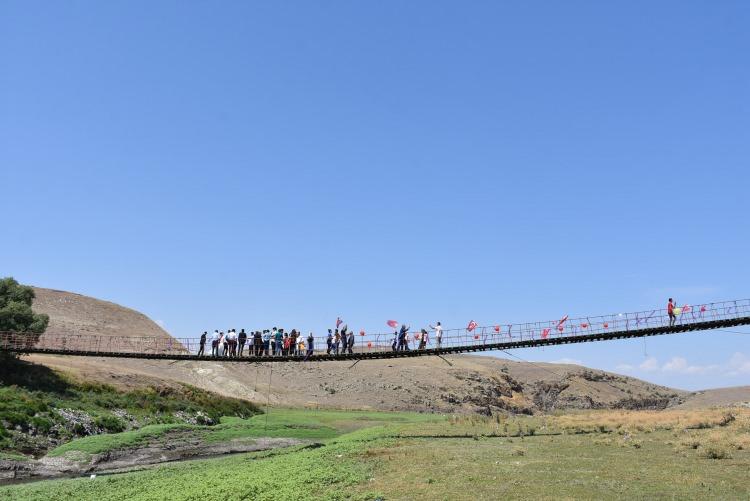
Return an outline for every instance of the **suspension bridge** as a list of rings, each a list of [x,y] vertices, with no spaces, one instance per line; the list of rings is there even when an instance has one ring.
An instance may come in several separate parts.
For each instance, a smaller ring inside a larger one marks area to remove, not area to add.
[[[686,306],[678,309],[672,321],[665,309],[575,318],[563,318],[549,321],[517,324],[471,325],[465,328],[444,330],[439,347],[434,332],[428,332],[428,340],[422,349],[417,348],[420,343],[414,332],[409,333],[407,346],[398,350],[394,350],[395,333],[354,333],[355,345],[337,353],[329,352],[325,338],[315,338],[314,350],[300,353],[283,352],[276,354],[266,346],[258,350],[246,343],[243,356],[211,356],[211,339],[207,340],[204,354],[199,356],[200,343],[198,338],[119,337],[100,335],[66,335],[44,334],[38,340],[36,335],[10,332],[0,332],[0,351],[75,356],[173,360],[207,360],[233,363],[260,362],[336,361],[426,356],[438,356],[450,354],[538,347],[645,337],[722,329],[750,324],[750,299],[744,299]]]

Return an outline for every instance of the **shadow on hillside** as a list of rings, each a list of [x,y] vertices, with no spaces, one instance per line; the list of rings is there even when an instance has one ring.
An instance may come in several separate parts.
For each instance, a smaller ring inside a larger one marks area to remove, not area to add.
[[[71,387],[71,383],[51,369],[45,366],[36,364],[5,355],[0,354],[0,385],[5,386],[15,385],[31,391],[38,391],[51,392],[61,394],[67,393]]]

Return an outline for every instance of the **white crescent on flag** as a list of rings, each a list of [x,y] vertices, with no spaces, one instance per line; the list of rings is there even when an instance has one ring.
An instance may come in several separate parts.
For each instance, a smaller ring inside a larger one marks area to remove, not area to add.
[[[471,320],[468,325],[467,327],[467,331],[471,332],[477,327],[477,323],[473,320]]]

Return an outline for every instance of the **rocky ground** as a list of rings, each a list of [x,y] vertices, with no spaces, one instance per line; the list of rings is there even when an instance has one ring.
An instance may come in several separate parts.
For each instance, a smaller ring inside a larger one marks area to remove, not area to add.
[[[136,447],[112,450],[105,453],[86,456],[72,454],[56,457],[45,456],[35,460],[20,461],[8,459],[0,459],[0,483],[6,483],[67,476],[80,476],[86,474],[111,473],[129,471],[160,463],[205,458],[236,453],[267,450],[309,443],[309,441],[290,438],[269,438],[237,439],[225,442],[205,443],[195,438],[190,432],[173,432],[153,442]]]

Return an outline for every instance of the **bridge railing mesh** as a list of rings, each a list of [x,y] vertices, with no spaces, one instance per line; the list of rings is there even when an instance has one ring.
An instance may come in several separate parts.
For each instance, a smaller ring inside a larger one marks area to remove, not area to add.
[[[602,334],[615,334],[655,328],[668,328],[671,322],[676,326],[681,326],[750,317],[750,299],[743,299],[678,307],[672,320],[664,308],[634,312],[572,318],[565,317],[548,321],[514,324],[508,323],[477,326],[473,328],[444,329],[439,347],[435,331],[425,326],[427,333],[424,342],[424,349],[438,348],[477,347],[496,344],[580,336],[598,336]],[[90,334],[71,335],[45,334],[37,339],[36,335],[24,333],[0,332],[0,350],[25,351],[58,351],[74,353],[134,353],[180,355],[197,354],[200,348],[199,338],[162,338],[138,336],[113,336]],[[354,353],[388,351],[395,349],[411,350],[419,349],[422,344],[421,327],[412,327],[408,334],[406,344],[400,343],[396,332],[367,333],[362,331],[354,332],[354,343],[350,351]],[[314,341],[315,354],[326,353],[328,349],[326,336],[316,335]],[[276,350],[271,346],[263,346],[260,356],[274,356],[274,353],[289,354],[283,350]],[[250,338],[244,348],[243,356],[254,356],[256,350]],[[211,357],[213,343],[209,337],[204,348],[204,356]],[[331,353],[349,353],[350,349],[339,344],[338,349],[332,346]],[[301,351],[295,350],[294,354],[304,354],[308,350],[306,345]],[[220,356],[224,356],[224,345],[219,345],[218,349]],[[303,333],[301,340],[307,344],[307,334]]]

